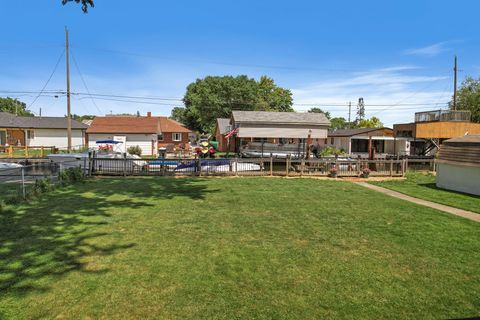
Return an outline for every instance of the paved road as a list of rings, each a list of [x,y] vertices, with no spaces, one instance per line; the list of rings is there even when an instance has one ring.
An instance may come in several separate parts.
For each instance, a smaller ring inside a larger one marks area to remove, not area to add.
[[[458,216],[477,222],[480,222],[480,214],[473,212],[457,208],[452,207],[437,203],[409,196],[402,193],[381,187],[364,182],[354,182],[356,184],[387,195],[414,203],[435,209]]]

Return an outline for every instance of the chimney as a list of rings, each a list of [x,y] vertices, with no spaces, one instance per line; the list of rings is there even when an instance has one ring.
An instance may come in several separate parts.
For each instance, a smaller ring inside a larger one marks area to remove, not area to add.
[[[147,112],[147,117],[151,117],[151,112]]]

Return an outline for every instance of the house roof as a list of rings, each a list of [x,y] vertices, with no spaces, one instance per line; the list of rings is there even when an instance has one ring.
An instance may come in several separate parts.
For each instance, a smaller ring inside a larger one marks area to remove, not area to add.
[[[16,116],[12,114],[4,112],[0,112],[0,127],[7,128],[14,128],[37,129],[67,129],[67,118],[63,117],[36,117],[20,116]],[[71,122],[71,129],[87,129],[88,126],[72,119]]]
[[[160,127],[161,132],[183,133],[188,133],[192,131],[190,130],[180,123],[174,120],[167,117],[159,117]]]
[[[176,121],[166,117],[136,116],[109,116],[107,117],[95,117],[87,131],[87,133],[137,133],[156,134],[162,132],[188,133],[191,131]]]
[[[355,129],[341,129],[333,131],[330,131],[328,134],[329,137],[349,137],[361,134],[363,134],[379,130],[385,130],[385,129],[393,131],[392,129],[388,128],[357,128]]]
[[[285,112],[278,112],[256,111],[233,111],[232,116],[235,122],[252,123],[259,123],[266,124],[264,123],[277,124],[292,124],[315,125],[330,125],[330,122],[323,113],[307,113]]]
[[[466,135],[461,137],[451,139],[444,141],[437,155],[437,163],[443,163],[459,165],[468,166],[480,167],[480,135]]]
[[[443,142],[443,144],[454,146],[464,145],[479,146],[480,148],[480,135],[476,134],[478,135],[467,135],[455,138],[450,139]]]
[[[231,125],[230,124],[230,119],[228,118],[217,118],[217,126],[219,130],[220,134],[225,134],[229,132],[230,130]]]
[[[110,116],[106,117],[95,117],[91,125],[87,130],[87,133],[138,133],[155,134],[159,132],[159,122],[157,117],[153,117],[121,116]]]

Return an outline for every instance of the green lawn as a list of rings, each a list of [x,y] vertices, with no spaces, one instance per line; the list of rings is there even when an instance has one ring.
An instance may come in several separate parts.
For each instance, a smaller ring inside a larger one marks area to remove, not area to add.
[[[265,178],[152,178],[98,179],[54,192],[31,204],[4,209],[0,216],[0,319],[99,319],[265,319],[386,318],[437,319],[471,317],[480,315],[480,224],[396,199],[347,182],[304,179]]]
[[[480,213],[480,197],[461,193],[438,188],[436,186],[435,176],[431,174],[410,172],[406,175],[407,179],[399,181],[393,181],[371,182],[373,184],[390,189],[415,197],[462,209]]]

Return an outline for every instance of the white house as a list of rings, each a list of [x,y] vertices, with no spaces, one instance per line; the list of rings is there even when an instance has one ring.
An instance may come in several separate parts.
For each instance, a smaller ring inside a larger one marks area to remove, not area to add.
[[[60,149],[67,148],[68,144],[67,135],[67,118],[63,117],[40,117],[18,116],[8,113],[0,112],[0,145],[8,144],[13,146],[46,147],[55,147]],[[85,133],[88,126],[71,119],[72,137],[72,147],[83,147],[85,144]]]
[[[395,138],[393,130],[389,128],[360,128],[356,129],[345,129],[330,131],[327,138],[320,141],[320,147],[324,147],[328,146],[343,150],[349,154],[355,154],[363,156],[369,156],[369,148],[373,149],[377,155],[386,154],[398,154],[402,155],[409,154],[410,144],[407,138]]]
[[[480,195],[480,135],[468,135],[457,138],[455,138],[444,141],[438,153],[438,156],[436,161],[437,171],[436,183],[437,187],[476,195]]]

